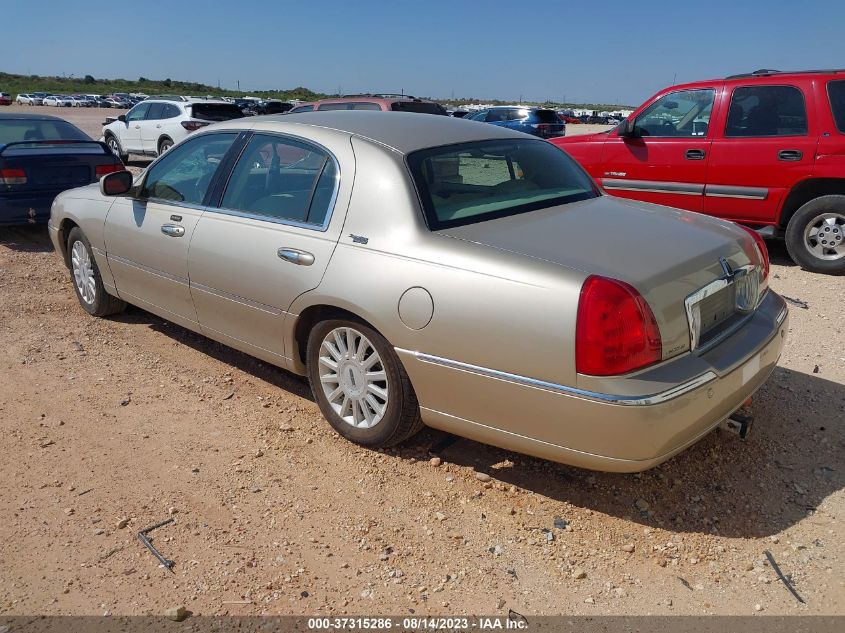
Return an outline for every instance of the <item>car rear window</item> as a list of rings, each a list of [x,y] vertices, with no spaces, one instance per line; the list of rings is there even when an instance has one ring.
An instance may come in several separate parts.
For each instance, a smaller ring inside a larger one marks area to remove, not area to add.
[[[845,133],[845,80],[839,80],[837,81],[832,81],[828,83],[828,96],[832,112],[836,126],[839,132]]]
[[[225,103],[196,103],[191,106],[192,117],[197,119],[209,121],[225,121],[237,118],[242,118],[244,115],[240,108],[235,104]]]
[[[439,104],[431,102],[405,101],[398,101],[391,104],[391,110],[395,111],[404,112],[422,113],[440,115],[447,115],[447,111]]]
[[[74,126],[64,121],[55,120],[41,120],[13,119],[0,121],[0,144],[24,141],[67,140],[91,141],[90,137]]]
[[[431,230],[450,228],[532,211],[595,197],[599,195],[591,179],[567,154],[544,140],[485,140],[417,151],[408,156],[408,163],[421,198],[428,225]]]
[[[554,110],[535,110],[533,113],[539,123],[543,123],[554,124],[561,123],[561,119]]]

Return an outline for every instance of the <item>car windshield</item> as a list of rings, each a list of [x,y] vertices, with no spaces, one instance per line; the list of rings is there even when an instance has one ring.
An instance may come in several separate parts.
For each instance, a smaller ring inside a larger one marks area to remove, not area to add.
[[[56,120],[13,119],[0,121],[0,145],[14,142],[55,140],[70,141],[92,141],[86,134],[74,126],[64,121]]]
[[[563,151],[544,141],[519,139],[482,141],[421,150],[408,155],[408,164],[420,194],[429,229],[436,230],[466,225],[591,198],[600,195],[590,177]]]

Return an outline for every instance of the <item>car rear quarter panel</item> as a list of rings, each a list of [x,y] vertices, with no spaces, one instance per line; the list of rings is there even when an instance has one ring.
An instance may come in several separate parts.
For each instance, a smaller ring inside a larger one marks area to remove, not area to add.
[[[395,347],[565,384],[574,384],[574,329],[578,298],[585,274],[428,231],[402,155],[357,138],[352,140],[359,174],[367,174],[356,179],[343,233],[320,287],[296,299],[290,310],[295,316],[314,304],[341,307],[368,321]],[[429,323],[418,330],[405,325],[399,315],[399,300],[408,289],[423,287],[433,299],[433,315]],[[427,388],[418,395],[420,401],[446,407],[450,390]],[[304,371],[296,349],[291,355],[298,371]],[[285,329],[293,346],[294,317]],[[366,244],[357,243],[353,237],[368,239]]]

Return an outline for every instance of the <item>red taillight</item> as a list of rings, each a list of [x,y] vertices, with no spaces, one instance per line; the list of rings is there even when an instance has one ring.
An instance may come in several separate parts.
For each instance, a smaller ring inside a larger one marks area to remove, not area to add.
[[[662,343],[659,329],[653,313],[646,301],[632,286],[620,281],[599,276],[589,276],[581,289],[577,315],[576,334],[576,369],[578,373],[603,376],[624,374],[662,360]]]
[[[763,273],[762,278],[763,281],[767,280],[769,274],[770,266],[769,256],[766,244],[758,232],[744,225],[737,225],[745,230],[751,235],[755,242],[759,255]]]
[[[26,174],[23,169],[0,169],[0,185],[13,185],[26,184],[27,180]]]
[[[195,131],[210,124],[208,122],[192,121],[182,121],[181,124],[186,130],[191,131]]]
[[[125,168],[121,162],[116,164],[102,165],[97,165],[95,168],[95,174],[98,179],[107,174],[119,171],[123,171]]]

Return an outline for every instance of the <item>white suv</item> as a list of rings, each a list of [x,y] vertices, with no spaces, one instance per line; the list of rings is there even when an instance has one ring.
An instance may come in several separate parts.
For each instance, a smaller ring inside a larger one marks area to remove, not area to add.
[[[151,98],[140,102],[124,115],[120,115],[116,119],[108,118],[103,128],[103,139],[115,154],[125,162],[130,153],[157,157],[192,132],[212,123],[243,117],[242,111],[232,103],[214,100],[193,100],[185,98],[181,100]]]

